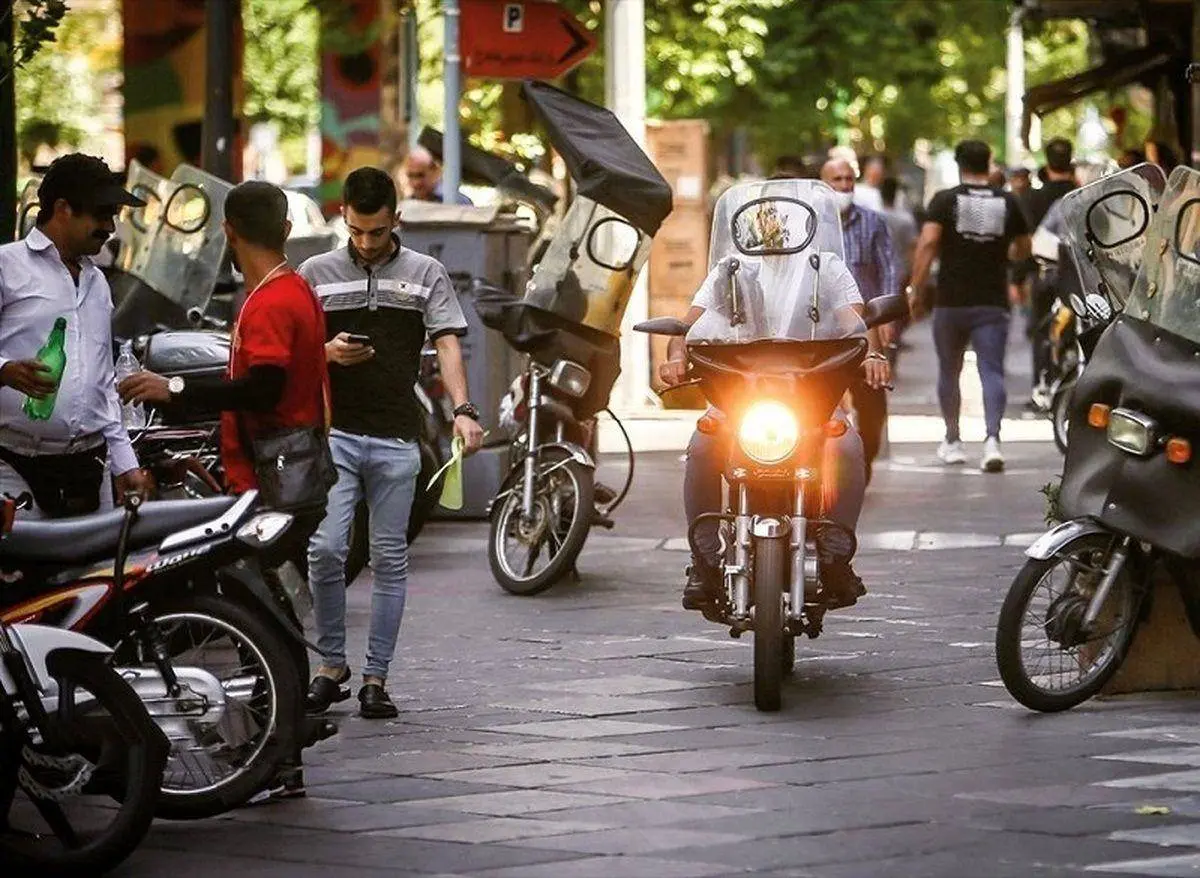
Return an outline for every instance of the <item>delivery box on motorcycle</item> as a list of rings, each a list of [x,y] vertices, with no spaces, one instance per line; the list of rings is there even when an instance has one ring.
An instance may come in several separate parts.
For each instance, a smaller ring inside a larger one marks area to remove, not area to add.
[[[1185,557],[1200,557],[1200,531],[1193,525],[1200,508],[1200,469],[1191,458],[1191,447],[1200,441],[1200,172],[1177,167],[1146,230],[1142,262],[1124,309],[1097,344],[1092,359],[1077,383],[1071,415],[1071,435],[1060,497],[1061,510],[1070,518],[1093,517],[1113,529]],[[1112,212],[1095,207],[1073,231],[1079,239],[1100,240]],[[1129,233],[1139,226],[1124,209],[1117,219]],[[1132,197],[1112,200],[1132,208]]]

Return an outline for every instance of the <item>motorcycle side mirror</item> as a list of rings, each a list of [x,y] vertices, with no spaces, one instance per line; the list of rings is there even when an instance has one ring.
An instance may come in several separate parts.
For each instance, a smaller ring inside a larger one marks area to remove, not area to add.
[[[863,319],[867,327],[871,328],[890,323],[908,316],[909,310],[907,298],[901,295],[889,295],[874,298],[865,304],[864,309]]]
[[[656,335],[680,337],[687,335],[689,326],[677,318],[667,317],[660,317],[638,323],[634,327],[634,331]]]

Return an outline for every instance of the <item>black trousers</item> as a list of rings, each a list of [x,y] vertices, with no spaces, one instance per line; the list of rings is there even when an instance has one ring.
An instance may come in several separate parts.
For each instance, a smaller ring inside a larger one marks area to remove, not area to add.
[[[887,398],[885,389],[873,389],[862,383],[852,388],[851,395],[857,418],[858,429],[862,440],[864,457],[867,473],[869,479],[874,461],[880,450],[887,417]]]

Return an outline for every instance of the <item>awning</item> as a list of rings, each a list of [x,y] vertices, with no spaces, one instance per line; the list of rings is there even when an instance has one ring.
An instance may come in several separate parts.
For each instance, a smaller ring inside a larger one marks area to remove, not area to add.
[[[1027,145],[1033,115],[1040,116],[1068,105],[1094,92],[1116,88],[1136,82],[1151,74],[1165,70],[1177,60],[1172,52],[1156,47],[1148,47],[1116,55],[1097,67],[1076,75],[1029,88],[1025,93],[1022,126],[1022,139]]]

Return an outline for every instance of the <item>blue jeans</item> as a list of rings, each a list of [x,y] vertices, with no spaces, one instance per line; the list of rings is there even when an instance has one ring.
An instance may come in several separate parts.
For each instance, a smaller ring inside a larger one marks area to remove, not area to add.
[[[945,424],[947,441],[955,442],[960,440],[959,422],[961,407],[959,380],[968,343],[974,350],[983,390],[986,430],[987,437],[999,438],[1002,420],[1007,401],[1004,374],[1005,351],[1009,332],[1010,314],[1008,308],[992,306],[934,308],[933,317],[933,334],[939,365],[937,388],[939,403]]]
[[[819,551],[830,560],[848,560],[854,553],[853,535],[863,505],[866,483],[863,443],[858,433],[851,426],[842,437],[826,442],[822,470],[827,501],[826,516],[846,530],[847,535],[823,534],[819,542]],[[685,512],[690,525],[701,513],[722,512],[722,476],[729,454],[728,442],[734,441],[727,431],[717,435],[704,434],[697,430],[691,438],[687,451],[684,487]],[[711,567],[720,567],[720,547],[717,521],[709,521],[697,527],[694,540],[702,556],[696,560]],[[844,414],[840,412],[834,416],[845,421]]]
[[[325,655],[321,663],[330,668],[347,667],[345,623],[346,605],[345,565],[349,547],[349,534],[358,502],[365,496],[370,516],[369,546],[374,579],[366,661],[362,675],[385,678],[395,650],[405,605],[408,565],[407,528],[421,466],[419,449],[415,442],[350,434],[335,430],[329,435],[332,455],[338,471],[338,481],[329,493],[325,516],[309,545],[309,578],[313,596],[318,645]]]

